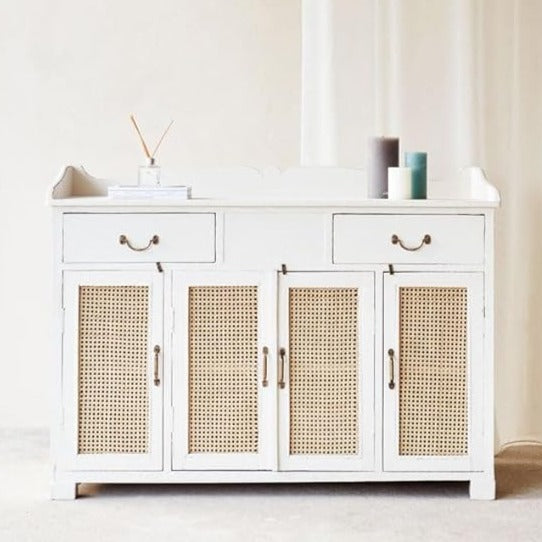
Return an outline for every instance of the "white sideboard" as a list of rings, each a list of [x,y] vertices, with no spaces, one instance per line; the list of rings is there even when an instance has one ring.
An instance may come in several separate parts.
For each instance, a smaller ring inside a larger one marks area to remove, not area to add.
[[[210,198],[213,174],[202,175],[200,197],[194,180],[194,200],[119,201],[106,197],[107,181],[98,180],[79,168],[67,167],[47,196],[53,209],[55,278],[54,319],[54,417],[52,431],[53,499],[76,498],[78,483],[182,483],[427,481],[468,480],[471,498],[495,498],[493,411],[493,322],[494,212],[500,196],[478,168],[467,169],[455,182],[430,184],[428,201],[362,200],[358,173],[341,170],[273,172],[270,179],[256,173],[240,181],[233,172],[215,180],[239,188],[239,198]]]

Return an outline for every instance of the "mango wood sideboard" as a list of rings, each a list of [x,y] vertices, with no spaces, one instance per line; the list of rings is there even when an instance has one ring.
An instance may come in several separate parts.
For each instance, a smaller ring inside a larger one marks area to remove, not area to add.
[[[356,176],[331,170],[286,173],[274,180],[247,180],[245,197],[131,201],[108,199],[106,182],[70,165],[47,194],[54,221],[54,418],[52,430],[53,499],[75,499],[78,483],[235,483],[264,482],[469,481],[471,498],[495,498],[493,451],[493,332],[494,212],[500,196],[478,168],[467,169],[456,181],[430,187],[430,199],[422,201],[365,200],[358,194]],[[201,181],[211,192],[212,174]]]

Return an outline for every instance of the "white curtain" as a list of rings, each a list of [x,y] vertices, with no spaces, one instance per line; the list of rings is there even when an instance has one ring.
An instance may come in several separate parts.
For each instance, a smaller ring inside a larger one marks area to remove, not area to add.
[[[318,10],[328,18],[330,26],[315,26],[334,56],[331,64],[327,57],[322,69],[304,75],[302,141],[305,157],[323,156],[323,166],[333,156],[340,165],[364,166],[365,142],[370,134],[400,135],[403,150],[426,150],[429,154],[430,177],[447,178],[464,165],[481,165],[501,192],[503,204],[497,215],[496,300],[496,396],[497,440],[500,445],[515,441],[542,441],[542,207],[542,119],[542,0],[303,0],[304,16]],[[316,137],[314,118],[325,118],[326,137]],[[324,100],[314,99],[319,84],[324,90]],[[304,59],[314,53],[304,50]],[[311,152],[311,142],[320,146]]]

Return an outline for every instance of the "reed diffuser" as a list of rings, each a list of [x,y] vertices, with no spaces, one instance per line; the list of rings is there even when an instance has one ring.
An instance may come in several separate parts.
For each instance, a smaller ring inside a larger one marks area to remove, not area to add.
[[[132,123],[136,131],[143,148],[146,159],[146,164],[139,167],[138,182],[139,186],[160,186],[160,168],[155,161],[155,155],[174,121],[172,120],[164,131],[152,153],[149,150],[144,138],[133,114],[130,117]]]

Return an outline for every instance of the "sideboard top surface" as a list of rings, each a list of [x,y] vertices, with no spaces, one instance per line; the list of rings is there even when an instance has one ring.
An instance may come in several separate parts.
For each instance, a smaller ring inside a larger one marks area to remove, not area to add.
[[[188,200],[155,199],[151,200],[114,199],[107,196],[107,188],[118,182],[93,177],[82,167],[66,166],[47,193],[47,204],[54,207],[69,208],[100,208],[109,209],[128,208],[132,210],[151,208],[155,210],[171,208],[247,208],[256,207],[279,208],[321,208],[383,210],[457,208],[482,209],[498,207],[500,203],[500,193],[487,179],[482,169],[474,167],[465,168],[458,173],[457,177],[446,181],[429,181],[427,200],[403,200],[369,199],[365,198],[366,184],[364,172],[356,169],[328,168],[294,168],[280,172],[276,170],[258,170],[247,168],[193,172],[183,177],[193,190],[193,198]]]

